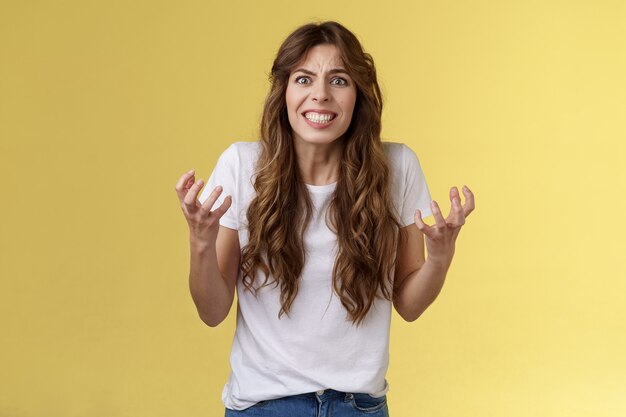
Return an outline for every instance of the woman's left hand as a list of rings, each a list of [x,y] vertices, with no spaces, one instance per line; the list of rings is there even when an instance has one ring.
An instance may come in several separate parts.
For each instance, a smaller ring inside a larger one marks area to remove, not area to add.
[[[415,217],[415,223],[420,231],[425,235],[426,244],[428,255],[427,261],[429,261],[446,268],[451,264],[455,248],[455,242],[460,230],[469,214],[474,210],[474,194],[464,185],[463,190],[465,197],[465,203],[462,207],[458,189],[454,186],[450,190],[451,209],[449,214],[445,220],[437,203],[433,200],[431,204],[433,214],[436,224],[432,226],[426,225],[422,220],[420,210],[416,210]]]

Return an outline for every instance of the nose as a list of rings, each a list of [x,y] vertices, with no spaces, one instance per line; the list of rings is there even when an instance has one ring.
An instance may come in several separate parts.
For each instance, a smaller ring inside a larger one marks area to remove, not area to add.
[[[313,88],[312,93],[312,97],[313,101],[319,102],[328,101],[330,96],[329,92],[328,92],[326,83],[320,82]]]

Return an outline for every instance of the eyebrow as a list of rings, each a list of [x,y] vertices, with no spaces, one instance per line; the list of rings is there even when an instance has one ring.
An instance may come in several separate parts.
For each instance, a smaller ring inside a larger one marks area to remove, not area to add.
[[[341,68],[334,68],[330,70],[329,69],[328,74],[344,73],[343,74],[349,75],[347,71],[345,69]],[[302,68],[299,68],[293,71],[296,72],[301,72],[310,75],[316,75],[315,73],[306,69]]]

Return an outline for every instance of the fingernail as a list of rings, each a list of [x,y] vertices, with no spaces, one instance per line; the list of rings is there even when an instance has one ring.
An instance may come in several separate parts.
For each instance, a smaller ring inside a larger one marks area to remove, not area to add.
[[[197,182],[197,183],[200,187],[203,183],[203,180],[201,179],[200,178]]]
[[[190,174],[194,172],[196,170],[192,169],[190,170],[186,173]]]

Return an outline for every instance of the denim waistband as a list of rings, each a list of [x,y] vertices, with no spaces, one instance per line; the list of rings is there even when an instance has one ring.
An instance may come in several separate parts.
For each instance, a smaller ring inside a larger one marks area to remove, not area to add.
[[[333,389],[324,389],[324,390],[294,395],[294,397],[311,398],[317,398],[321,400],[335,398],[344,398],[350,393],[335,390]]]

